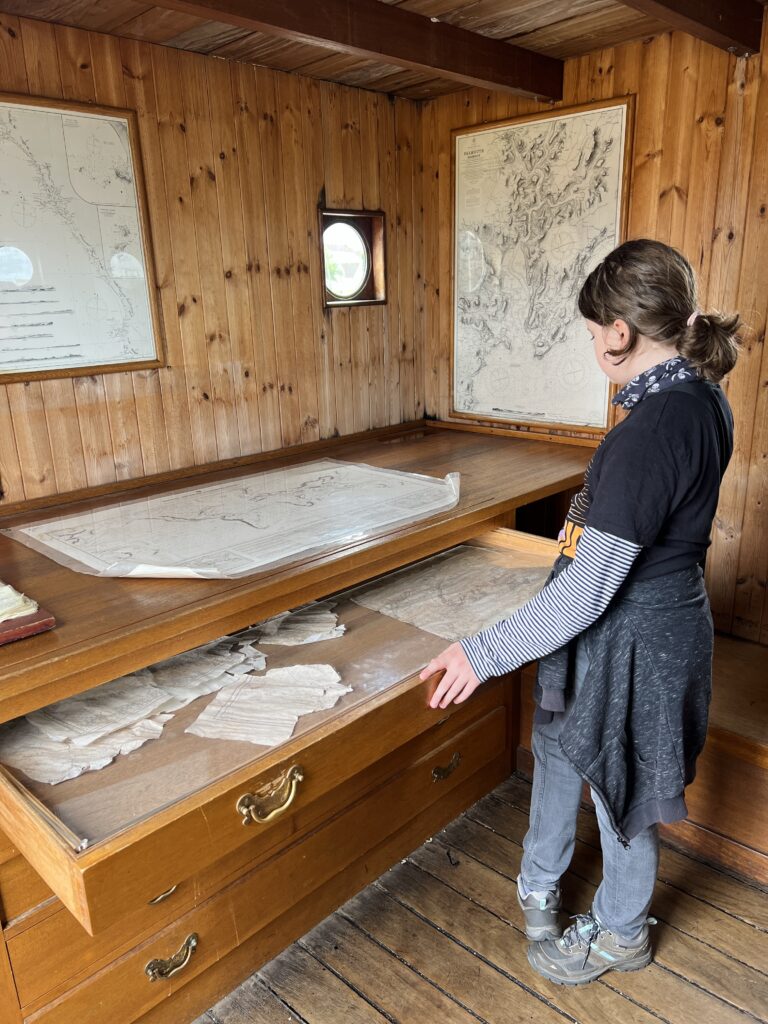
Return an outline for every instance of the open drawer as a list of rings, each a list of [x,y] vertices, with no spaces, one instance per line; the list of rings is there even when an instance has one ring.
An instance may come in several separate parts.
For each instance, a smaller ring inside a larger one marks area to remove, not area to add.
[[[440,608],[449,609],[451,590],[442,588],[448,557],[481,564],[482,575],[467,579],[461,597],[465,609],[450,607],[454,624],[509,583],[510,610],[541,586],[551,562],[551,547],[510,531],[498,530],[479,540],[337,597],[336,611],[348,630],[343,637],[291,648],[260,643],[270,669],[285,665],[331,664],[351,688],[332,709],[302,716],[290,741],[271,749],[237,741],[207,739],[184,732],[213,695],[204,696],[175,714],[160,737],[105,767],[54,786],[33,782],[18,771],[0,768],[0,828],[90,934],[103,930],[247,843],[254,863],[339,811],[350,798],[350,780],[377,782],[372,766],[425,731],[459,716],[467,722],[506,702],[500,681],[491,681],[469,702],[434,711],[427,705],[437,679],[422,683],[418,677],[421,666],[450,642],[440,624]],[[386,589],[396,576],[407,583],[403,599],[394,605]],[[249,802],[257,808],[255,816],[242,811]],[[393,617],[404,608],[407,621]]]

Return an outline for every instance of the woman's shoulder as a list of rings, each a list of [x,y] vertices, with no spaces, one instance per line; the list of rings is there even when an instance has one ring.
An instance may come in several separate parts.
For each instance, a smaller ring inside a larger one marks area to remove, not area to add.
[[[713,382],[701,379],[683,382],[656,395],[650,395],[636,406],[620,426],[624,427],[627,434],[663,431],[665,436],[683,435],[700,430],[714,417],[730,416],[730,408],[722,388]]]

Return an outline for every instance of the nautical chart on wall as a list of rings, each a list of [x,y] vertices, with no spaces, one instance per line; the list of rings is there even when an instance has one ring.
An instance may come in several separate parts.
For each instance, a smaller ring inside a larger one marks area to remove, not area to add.
[[[212,578],[238,577],[358,542],[453,507],[459,500],[459,473],[452,473],[443,479],[326,459],[131,500],[1,531],[66,566],[88,574],[104,576]]]
[[[630,102],[629,98],[465,129],[455,133],[454,176],[453,414],[512,422],[570,425],[601,429],[607,425],[608,382],[595,363],[589,335],[577,308],[578,291],[588,273],[621,239],[626,196]]]
[[[160,365],[159,325],[134,112],[0,95],[0,379],[71,375],[96,370]]]

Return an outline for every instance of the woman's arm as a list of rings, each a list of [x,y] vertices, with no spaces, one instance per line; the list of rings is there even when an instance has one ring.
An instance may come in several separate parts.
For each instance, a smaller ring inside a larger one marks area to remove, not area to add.
[[[596,621],[626,578],[641,549],[640,545],[586,526],[580,539],[573,562],[548,584],[533,598],[507,618],[449,648],[430,662],[421,675],[422,680],[442,668],[445,674],[430,702],[432,707],[445,706],[455,700],[458,704],[466,699],[483,680],[515,669],[528,662],[557,650]]]

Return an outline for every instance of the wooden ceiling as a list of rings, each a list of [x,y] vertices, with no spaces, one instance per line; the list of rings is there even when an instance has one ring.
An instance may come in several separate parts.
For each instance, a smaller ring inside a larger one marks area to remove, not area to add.
[[[0,0],[0,11],[143,40],[174,47],[229,58],[416,99],[428,98],[462,88],[462,83],[423,69],[410,69],[336,50],[331,46],[270,35],[182,10],[184,2],[159,6],[135,0]],[[378,0],[378,2],[540,54],[562,59],[669,30],[670,20],[660,21],[635,7],[656,10],[659,5],[608,0]]]

